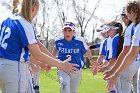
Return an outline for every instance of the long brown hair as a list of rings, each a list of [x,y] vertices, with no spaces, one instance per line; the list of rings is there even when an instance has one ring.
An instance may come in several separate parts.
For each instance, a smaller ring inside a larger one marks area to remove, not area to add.
[[[140,21],[140,1],[129,1],[126,6],[126,11],[131,14],[132,12],[136,14],[135,25],[137,25]]]

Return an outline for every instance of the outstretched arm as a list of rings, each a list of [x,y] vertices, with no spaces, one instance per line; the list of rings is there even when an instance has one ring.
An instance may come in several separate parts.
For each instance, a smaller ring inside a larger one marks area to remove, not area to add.
[[[129,69],[128,68],[134,61],[138,54],[140,50],[140,47],[138,46],[132,46],[130,50],[126,56],[125,57],[122,63],[122,64],[115,74],[110,78],[110,80],[108,84],[108,88],[110,89],[114,88],[112,87],[115,86],[119,77],[123,74],[121,73],[125,73],[123,72],[127,70],[125,69]]]
[[[54,57],[43,44],[38,40],[38,44],[41,51],[42,52],[50,56],[50,57]]]
[[[71,60],[69,59],[65,60],[65,62],[64,63],[59,60],[55,59],[52,57],[51,57],[48,55],[40,51],[40,49],[38,45],[39,44],[31,44],[29,45],[28,46],[28,47],[30,51],[32,56],[37,60],[46,64],[51,65],[49,66],[54,66],[62,69],[66,71],[74,73],[76,68],[73,67],[75,66],[79,66],[75,64],[71,64],[67,62]]]
[[[105,75],[105,77],[103,78],[107,79],[115,73],[122,63],[123,60],[125,56],[126,56],[130,49],[130,46],[124,46],[123,50],[122,51],[117,59],[116,63],[115,64],[113,68],[112,66],[112,69],[104,73]]]
[[[138,46],[133,46],[133,48],[132,46],[130,50],[124,59],[122,65],[121,66],[116,73],[117,75],[121,76],[124,71],[133,63],[138,54],[140,50],[140,47]]]

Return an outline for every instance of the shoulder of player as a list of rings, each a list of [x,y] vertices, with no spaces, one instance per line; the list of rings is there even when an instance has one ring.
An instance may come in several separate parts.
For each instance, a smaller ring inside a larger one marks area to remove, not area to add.
[[[135,28],[136,30],[140,30],[140,23],[138,24],[137,24]]]
[[[79,36],[75,36],[75,40],[83,42],[85,42],[85,39],[84,38]]]
[[[131,34],[132,28],[134,25],[132,22],[125,30],[125,34]]]
[[[60,38],[56,38],[55,41],[56,42],[64,40],[64,37],[58,37]]]
[[[12,14],[9,18],[14,21],[19,21],[20,23],[23,27],[24,29],[28,28],[27,29],[33,28],[32,24],[27,21],[17,13],[16,14]]]

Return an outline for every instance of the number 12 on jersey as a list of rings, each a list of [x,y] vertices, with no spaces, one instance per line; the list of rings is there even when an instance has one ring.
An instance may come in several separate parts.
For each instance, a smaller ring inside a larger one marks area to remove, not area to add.
[[[4,41],[9,38],[11,34],[11,29],[9,27],[3,26],[5,27],[1,28],[0,39],[0,46],[5,49],[6,49],[8,44]]]

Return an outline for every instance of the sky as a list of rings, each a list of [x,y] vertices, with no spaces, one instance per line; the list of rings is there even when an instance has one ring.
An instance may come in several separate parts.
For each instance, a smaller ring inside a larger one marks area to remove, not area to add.
[[[99,19],[101,18],[105,20],[106,22],[110,21],[115,18],[115,16],[120,14],[121,12],[122,7],[124,7],[128,0],[101,0],[100,5],[99,3],[99,8],[97,8],[96,12],[95,10],[95,14]],[[6,18],[10,15],[11,11],[10,13],[10,10],[7,10],[6,7],[3,7],[1,2],[5,2],[8,3],[12,0],[0,0],[0,23]],[[97,0],[88,0],[87,10],[90,12],[92,12],[92,10],[91,10],[95,4],[96,4]],[[91,27],[92,27],[92,23],[91,25],[90,23],[87,29],[89,31],[86,31],[86,34],[89,35],[87,39],[90,40],[91,40],[92,36],[90,36],[92,32]],[[82,0],[78,0],[80,5],[82,6],[83,4],[84,3],[80,1]],[[69,20],[73,20],[72,17],[69,17]],[[95,36],[98,36],[99,33],[96,33]],[[94,23],[95,20],[90,21],[93,23]],[[101,23],[99,22],[98,22],[99,24]]]

